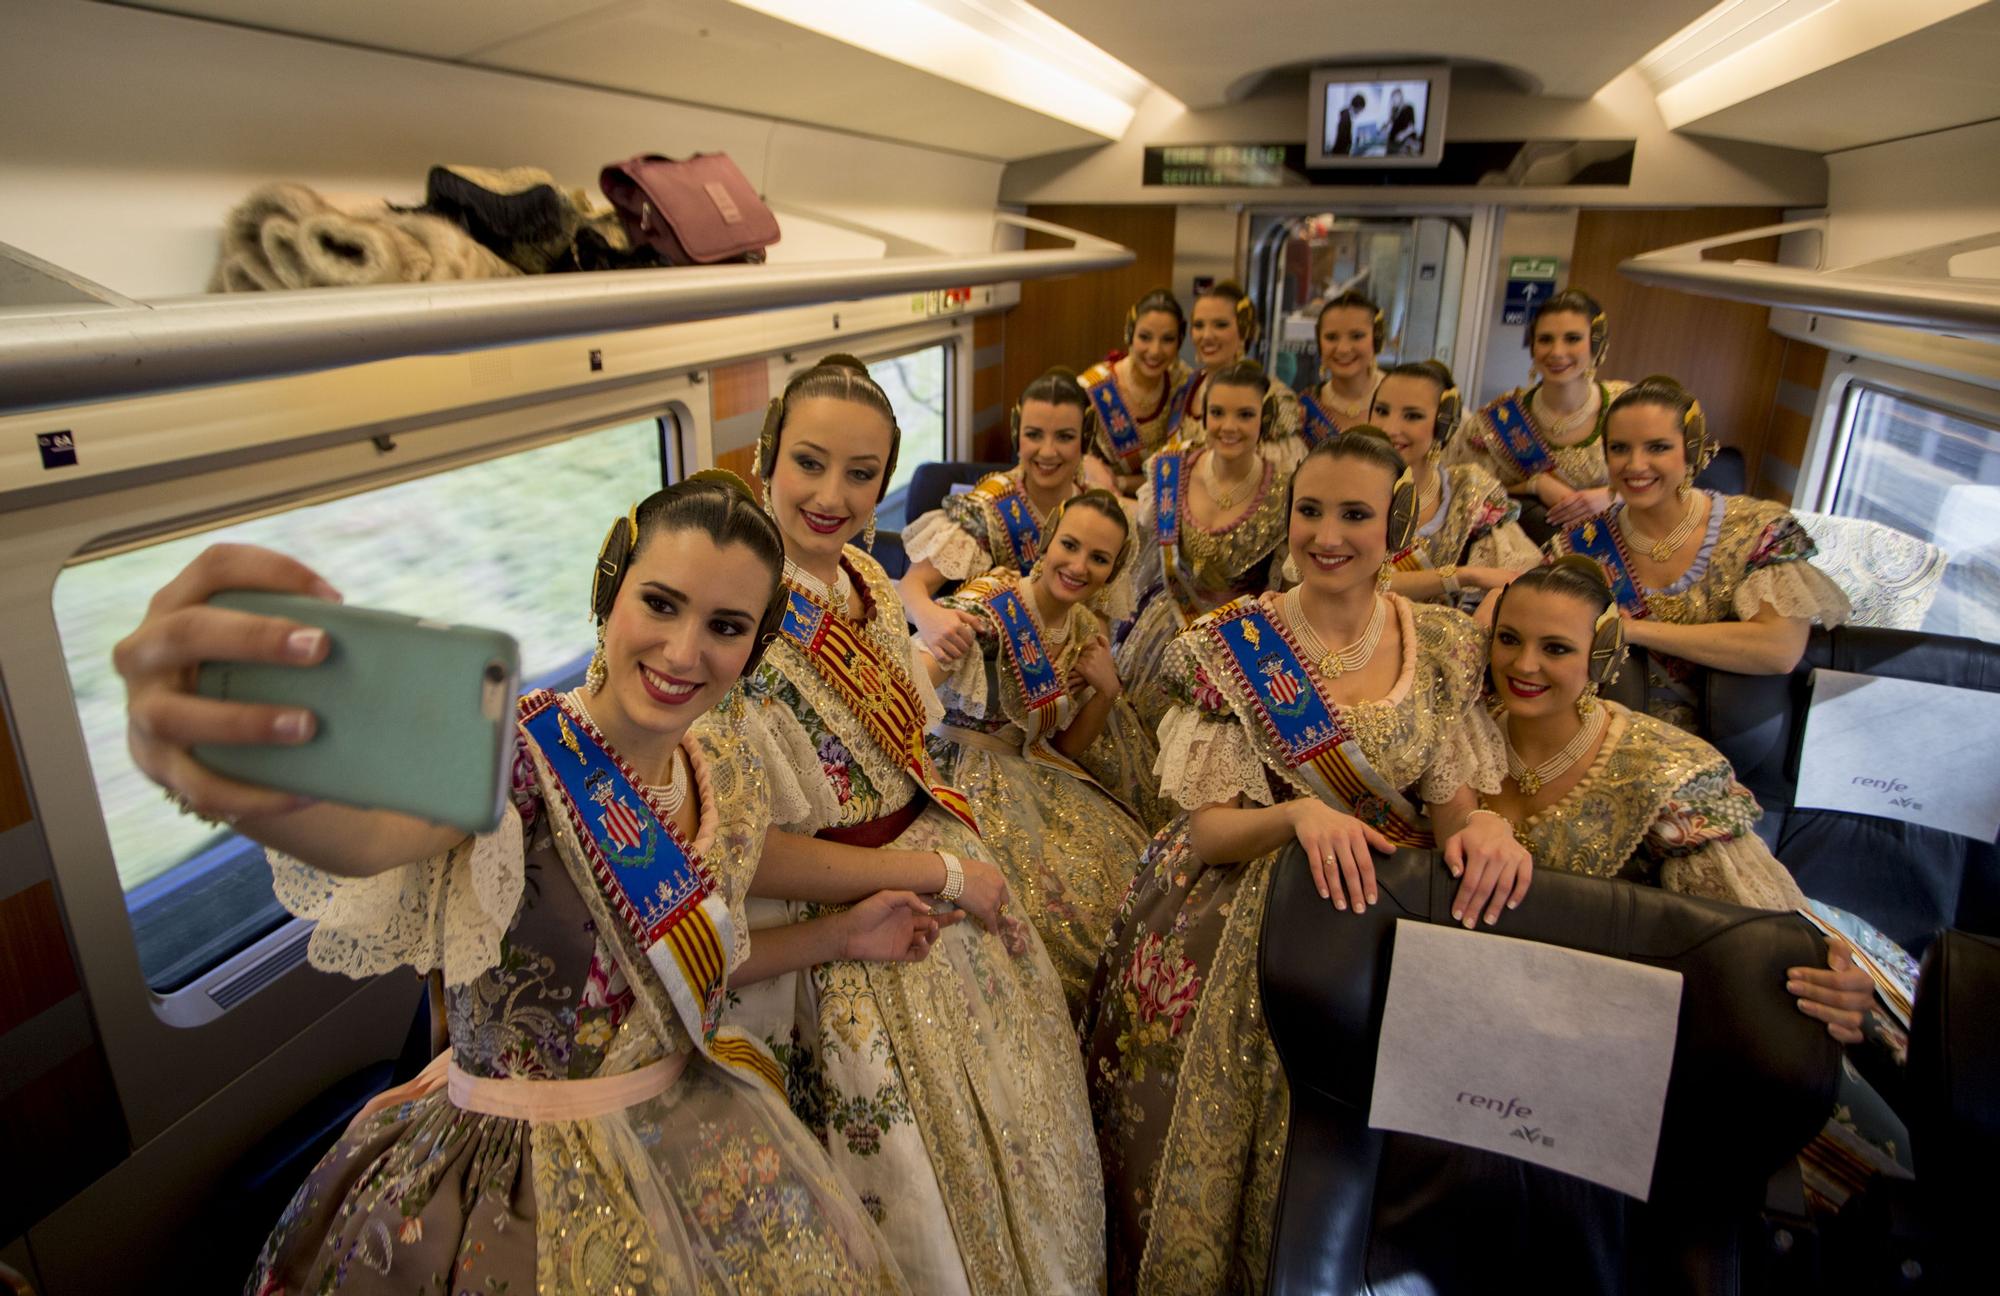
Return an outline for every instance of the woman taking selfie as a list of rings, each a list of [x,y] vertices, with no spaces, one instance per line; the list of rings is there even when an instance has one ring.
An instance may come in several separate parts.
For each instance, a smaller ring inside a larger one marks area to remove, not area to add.
[[[859,1200],[785,1105],[777,1066],[757,1043],[718,1021],[729,986],[829,958],[921,958],[939,926],[915,895],[883,894],[811,926],[749,942],[742,906],[773,812],[767,788],[739,774],[752,759],[732,690],[776,622],[779,540],[741,483],[700,475],[650,497],[612,529],[591,594],[602,638],[586,689],[521,698],[506,814],[496,831],[477,837],[388,811],[352,808],[225,780],[205,770],[188,750],[194,743],[303,743],[316,728],[311,712],[198,698],[188,688],[202,660],[314,665],[328,655],[326,631],[206,604],[220,590],[249,589],[338,598],[310,569],[268,550],[212,547],[155,597],[144,622],[115,653],[129,692],[130,742],[138,766],[193,812],[224,819],[268,848],[279,900],[317,924],[308,952],[314,966],[361,977],[403,966],[444,972],[451,1046],[444,1075],[354,1123],[301,1186],[262,1251],[246,1291],[377,1293],[435,1290],[630,1291],[903,1290],[894,1262]],[[665,926],[644,926],[612,868],[633,839],[681,880],[691,901]],[[687,966],[669,952],[693,939],[719,955]]]
[[[971,920],[943,932],[924,963],[898,966],[839,961],[815,967],[800,988],[795,1011],[762,1017],[765,1037],[785,1048],[802,1113],[824,1123],[834,1164],[870,1204],[907,1279],[920,1292],[1087,1292],[1102,1283],[1102,1190],[1075,1041],[1059,978],[1039,938],[999,888]],[[901,602],[881,566],[850,542],[867,531],[894,469],[900,437],[890,401],[857,360],[833,355],[795,376],[768,408],[756,459],[785,547],[786,612],[778,635],[745,687],[767,738],[760,770],[797,796],[801,808],[778,817],[802,848],[844,842],[926,871],[945,861],[947,900],[992,884],[974,875],[975,856],[990,855],[967,797],[942,779],[924,737],[945,715],[927,675],[918,669]],[[809,878],[840,874],[847,865],[777,839],[769,853],[793,896]],[[1008,860],[1004,872],[1023,877],[1024,862]]]

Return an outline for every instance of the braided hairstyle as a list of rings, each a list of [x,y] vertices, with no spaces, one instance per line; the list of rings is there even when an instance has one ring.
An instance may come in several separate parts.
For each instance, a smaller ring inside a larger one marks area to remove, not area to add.
[[[1157,287],[1148,292],[1128,310],[1124,328],[1124,340],[1127,348],[1131,347],[1139,319],[1150,313],[1163,313],[1171,315],[1176,321],[1176,346],[1187,337],[1187,317],[1176,296],[1167,287]]]
[[[802,401],[816,397],[828,397],[860,404],[878,413],[887,421],[891,434],[891,445],[878,490],[878,502],[884,497],[894,473],[900,445],[900,429],[889,398],[858,358],[842,353],[832,353],[790,378],[780,396],[770,401],[758,440],[757,475],[767,486],[775,469],[783,426],[791,411]]]
[[[1326,317],[1331,312],[1342,309],[1358,309],[1367,311],[1370,315],[1374,350],[1379,353],[1386,340],[1386,321],[1382,310],[1372,298],[1357,290],[1350,289],[1339,293],[1323,302],[1316,317],[1314,337],[1316,342],[1324,327]]]
[[[1344,435],[1320,442],[1305,455],[1292,473],[1287,486],[1286,512],[1288,519],[1294,507],[1297,482],[1306,465],[1318,459],[1358,461],[1375,465],[1390,474],[1393,484],[1385,530],[1387,555],[1393,556],[1409,546],[1417,521],[1414,477],[1383,429],[1363,423],[1350,429]]]
[[[1498,627],[1500,613],[1508,596],[1518,590],[1549,592],[1578,600],[1592,609],[1593,629],[1589,652],[1589,680],[1592,685],[1601,686],[1612,676],[1625,649],[1623,627],[1609,581],[1599,562],[1580,554],[1565,554],[1546,564],[1526,571],[1502,588],[1494,607],[1493,624]],[[1489,629],[1489,664],[1491,654]]]
[[[1531,337],[1543,318],[1551,314],[1576,313],[1587,320],[1592,367],[1602,367],[1608,346],[1608,321],[1602,306],[1590,293],[1572,285],[1557,293],[1534,308],[1530,315],[1529,330]]]
[[[1646,376],[1616,396],[1604,412],[1603,418],[1607,431],[1613,414],[1624,409],[1645,405],[1668,409],[1680,425],[1689,482],[1713,459],[1716,447],[1709,435],[1705,414],[1696,398],[1674,377],[1662,374]]]
[[[1087,451],[1093,441],[1096,429],[1095,408],[1074,371],[1061,366],[1051,368],[1032,381],[1023,391],[1010,416],[1011,431],[1014,449],[1018,456],[1020,448],[1020,433],[1023,409],[1029,401],[1038,401],[1061,407],[1075,407],[1083,413],[1080,441]]]
[[[1245,351],[1257,340],[1258,328],[1254,305],[1245,289],[1234,280],[1222,280],[1211,285],[1198,294],[1196,301],[1215,300],[1223,302],[1230,307]]]
[[[784,557],[782,538],[774,521],[761,509],[753,489],[737,475],[724,469],[706,469],[650,495],[614,523],[600,551],[592,582],[591,614],[601,628],[609,617],[634,555],[661,535],[691,530],[706,534],[719,548],[738,543],[747,547],[769,571],[770,583],[745,675],[753,672],[768,642],[776,635],[786,607],[781,595]]]

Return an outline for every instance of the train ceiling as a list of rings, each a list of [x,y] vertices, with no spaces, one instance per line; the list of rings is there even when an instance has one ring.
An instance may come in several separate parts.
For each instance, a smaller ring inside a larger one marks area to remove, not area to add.
[[[1652,85],[1668,126],[1679,130],[1824,152],[2000,116],[2000,0],[1653,0],[1646,5],[1595,0],[1396,0],[1254,0],[1236,7],[1212,0],[832,0],[112,0],[262,29],[653,96],[1003,160],[1099,145],[1119,137],[1147,93],[1164,93],[1195,112],[1241,100],[1273,72],[1317,64],[1444,60],[1497,67],[1525,92],[1584,100],[1636,65]]]

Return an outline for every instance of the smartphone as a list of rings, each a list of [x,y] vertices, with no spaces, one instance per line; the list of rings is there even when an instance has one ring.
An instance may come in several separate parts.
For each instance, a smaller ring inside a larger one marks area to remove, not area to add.
[[[315,737],[301,745],[196,745],[191,751],[203,765],[229,778],[355,806],[393,810],[476,833],[491,831],[502,819],[511,763],[520,651],[506,633],[284,594],[235,590],[215,594],[212,605],[319,626],[329,634],[329,653],[319,665],[302,667],[257,663],[206,662],[198,672],[197,692],[218,699],[294,706],[316,715]]]

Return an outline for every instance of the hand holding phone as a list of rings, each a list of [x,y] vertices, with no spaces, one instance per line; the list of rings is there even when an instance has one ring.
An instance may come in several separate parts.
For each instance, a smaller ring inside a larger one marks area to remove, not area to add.
[[[143,623],[114,649],[114,664],[127,685],[128,745],[140,770],[198,814],[235,821],[273,820],[325,796],[338,801],[365,789],[271,773],[270,758],[287,750],[313,745],[325,719],[302,694],[237,687],[229,698],[198,695],[195,685],[205,663],[256,665],[299,681],[330,658],[335,636],[322,623],[325,611],[341,611],[338,592],[308,567],[282,554],[246,545],[213,545],[153,597]],[[459,813],[471,799],[454,790],[450,806],[428,796],[408,813],[446,823],[443,813],[485,824],[493,815],[482,792],[480,813]],[[223,591],[287,594],[296,600],[257,612],[209,600]],[[264,761],[223,759],[234,776],[209,768],[194,752],[197,745],[206,753],[228,747],[262,755]],[[414,746],[389,737],[372,756],[405,767],[424,759]],[[492,725],[492,740],[475,753],[483,768],[500,742],[512,708],[504,704]],[[512,701],[511,657],[483,659],[475,680],[483,691],[491,687],[484,667],[499,659],[508,671],[506,704]],[[304,766],[324,766],[325,751],[319,751]],[[445,758],[454,764],[470,760],[461,753]],[[483,692],[472,708],[485,715]],[[435,734],[423,752],[437,752]],[[494,789],[505,774],[494,772]],[[351,738],[357,726],[344,724]]]

